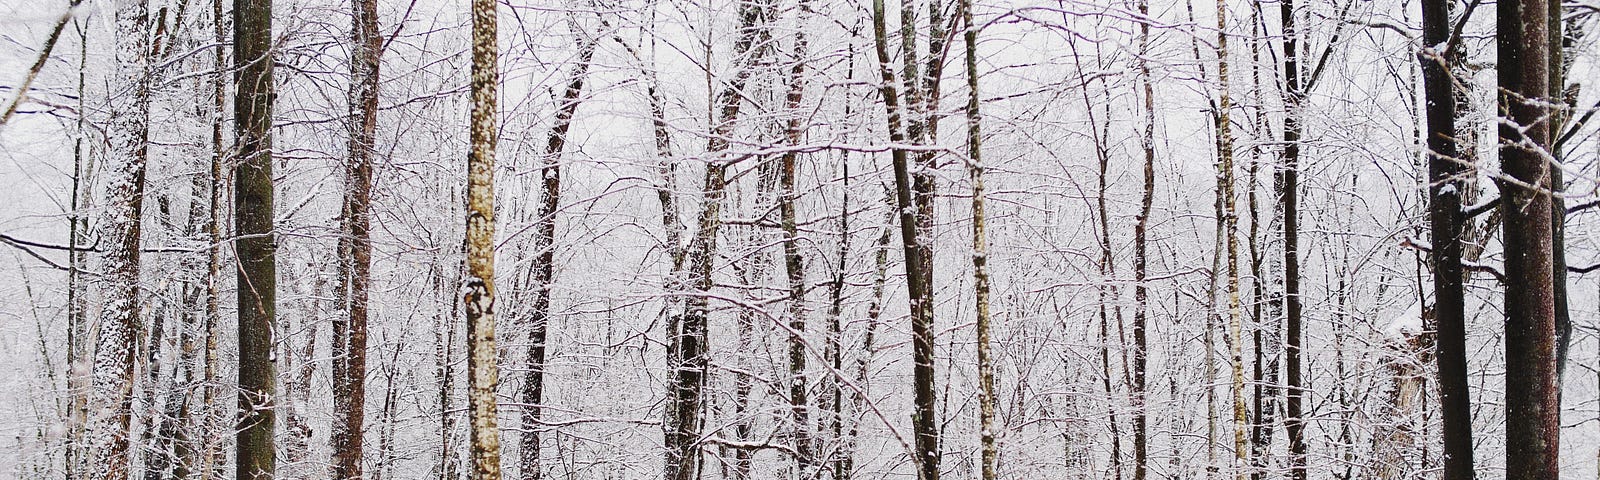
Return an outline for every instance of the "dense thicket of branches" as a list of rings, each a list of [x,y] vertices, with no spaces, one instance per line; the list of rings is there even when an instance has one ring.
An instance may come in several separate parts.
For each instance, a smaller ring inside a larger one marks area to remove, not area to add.
[[[1581,0],[1274,1],[684,0],[226,0],[0,1],[9,28],[0,51],[0,154],[0,203],[0,363],[0,477],[34,478],[855,479],[1357,479],[1582,478],[1600,473],[1600,232],[1599,9]]]

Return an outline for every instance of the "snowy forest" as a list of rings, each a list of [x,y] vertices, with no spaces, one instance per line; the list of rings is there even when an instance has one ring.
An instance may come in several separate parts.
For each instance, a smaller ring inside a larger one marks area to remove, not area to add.
[[[0,477],[21,479],[872,480],[1600,479],[1600,119],[1600,4],[1592,0],[110,0],[0,0],[0,434]]]

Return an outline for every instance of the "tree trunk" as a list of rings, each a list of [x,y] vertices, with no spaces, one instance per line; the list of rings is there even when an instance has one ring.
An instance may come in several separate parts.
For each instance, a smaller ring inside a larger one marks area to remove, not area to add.
[[[1284,168],[1282,172],[1283,186],[1280,196],[1283,211],[1284,287],[1286,338],[1285,346],[1286,408],[1284,423],[1289,443],[1290,477],[1294,480],[1307,479],[1306,456],[1307,448],[1304,437],[1303,399],[1305,394],[1305,386],[1302,377],[1302,306],[1299,282],[1298,176],[1301,132],[1300,119],[1303,97],[1297,49],[1299,33],[1296,29],[1293,0],[1285,0],[1280,3],[1280,18],[1282,22],[1286,113],[1284,120]]]
[[[1232,370],[1232,405],[1234,427],[1235,477],[1240,480],[1246,478],[1249,451],[1247,445],[1248,423],[1244,393],[1244,367],[1242,353],[1242,334],[1238,262],[1237,219],[1235,195],[1233,141],[1229,116],[1232,105],[1229,89],[1227,35],[1227,6],[1225,1],[1219,0],[1217,4],[1218,38],[1217,44],[1219,101],[1217,106],[1218,164],[1218,193],[1222,207],[1221,230],[1225,239],[1228,305],[1229,312],[1228,337]]]
[[[795,188],[798,151],[790,150],[782,155],[779,177],[781,191],[779,199],[780,220],[784,235],[783,244],[785,272],[788,283],[788,316],[791,333],[788,351],[789,361],[789,395],[798,479],[813,478],[816,462],[810,429],[808,393],[810,387],[806,372],[806,346],[804,334],[807,328],[805,293],[806,289],[804,263],[800,248],[795,204],[799,196]],[[786,128],[787,143],[798,147],[804,134],[805,125],[802,121],[800,110],[806,85],[804,76],[807,59],[806,23],[809,0],[799,0],[798,6],[801,28],[796,30],[794,41],[794,53],[788,79],[789,85],[785,105],[789,116]]]
[[[373,159],[378,112],[378,89],[382,43],[377,24],[376,0],[353,0],[350,108],[348,155],[344,168],[344,200],[341,212],[342,230],[339,243],[340,289],[344,291],[341,317],[334,322],[333,354],[334,358],[334,419],[331,439],[333,454],[333,478],[337,480],[362,479],[368,307],[371,259],[370,218]]]
[[[1499,103],[1503,115],[1499,128],[1501,163],[1505,176],[1499,179],[1504,227],[1506,308],[1506,352],[1507,468],[1508,480],[1559,478],[1559,397],[1557,387],[1555,296],[1553,280],[1550,165],[1545,159],[1549,128],[1545,98],[1548,93],[1548,5],[1545,0],[1508,0],[1497,3],[1497,28]]]
[[[275,240],[272,142],[271,131],[275,93],[272,47],[272,6],[270,0],[236,0],[234,11],[234,64],[236,71],[235,125],[237,161],[234,168],[235,190],[234,194],[238,292],[237,297],[239,355],[239,420],[236,437],[236,479],[241,480],[272,479],[275,473],[275,366],[272,361],[276,315],[276,244]]]
[[[1465,169],[1458,155],[1454,82],[1448,67],[1448,46],[1446,51],[1424,50],[1420,55],[1426,101],[1427,143],[1429,154],[1429,207],[1435,304],[1433,309],[1437,332],[1435,344],[1444,450],[1443,480],[1470,480],[1474,477],[1470,394],[1466,357],[1464,294],[1465,273],[1462,262],[1462,197],[1467,187],[1461,176]],[[1424,0],[1422,4],[1424,45],[1435,46],[1450,42],[1450,2],[1446,0]]]
[[[915,459],[919,480],[938,480],[940,457],[938,427],[935,409],[934,349],[931,244],[926,243],[931,235],[933,185],[931,154],[917,153],[918,167],[916,173],[911,172],[909,152],[896,147],[892,151],[896,205],[906,267],[909,309],[912,323],[914,415]],[[880,95],[885,105],[891,142],[898,145],[910,142],[920,144],[929,138],[928,118],[917,115],[919,109],[925,108],[919,78],[915,39],[915,14],[909,3],[902,7],[901,47],[904,57],[902,79],[906,97],[902,103],[889,56],[885,9],[882,0],[873,0],[874,45],[881,72]],[[930,8],[935,14],[929,21],[938,30],[938,3],[934,2]],[[930,86],[937,86],[939,71],[929,71],[927,78]],[[942,49],[929,45],[933,56],[943,55]],[[942,35],[936,31],[930,37],[935,42],[943,42]],[[937,70],[938,62],[930,59],[931,70]]]
[[[111,157],[103,232],[110,248],[103,265],[104,299],[95,346],[88,406],[87,437],[92,458],[87,466],[95,479],[126,480],[130,476],[131,405],[135,379],[135,345],[139,344],[141,304],[139,284],[141,220],[146,166],[149,103],[148,76],[149,41],[145,3],[139,0],[124,0],[116,3],[116,63],[114,85],[130,87],[130,93],[111,98],[111,124],[107,131],[107,149]]]
[[[1132,399],[1134,420],[1134,480],[1146,480],[1149,462],[1147,392],[1148,347],[1147,340],[1148,293],[1147,278],[1149,217],[1152,209],[1155,181],[1154,171],[1155,155],[1154,129],[1156,120],[1152,81],[1149,63],[1150,29],[1148,0],[1139,0],[1138,7],[1141,17],[1148,19],[1139,24],[1139,47],[1140,53],[1139,74],[1145,115],[1141,143],[1144,155],[1141,207],[1134,229],[1134,313],[1133,334],[1134,338]],[[971,101],[976,106],[977,99],[975,94]]]
[[[470,142],[467,175],[467,216],[465,250],[467,276],[462,291],[468,337],[468,396],[473,478],[479,480],[500,480],[500,439],[497,423],[497,402],[495,394],[498,383],[498,370],[494,331],[495,293],[494,283],[495,259],[494,163],[497,138],[497,4],[492,0],[472,0],[472,44]]]
[[[988,244],[986,230],[985,190],[983,180],[982,154],[981,101],[978,85],[979,74],[977,68],[977,27],[973,22],[972,0],[961,0],[959,7],[964,31],[967,97],[966,114],[968,126],[967,153],[970,160],[968,172],[972,187],[973,250],[972,255],[976,318],[977,361],[979,376],[979,410],[981,480],[996,480],[998,451],[996,445],[994,368],[990,347],[990,279],[987,269]],[[1136,337],[1142,338],[1143,330],[1136,324]]]
[[[706,150],[708,158],[703,185],[704,204],[697,220],[695,233],[687,253],[686,264],[693,283],[680,323],[669,327],[669,365],[672,370],[669,386],[667,420],[664,424],[665,476],[666,480],[692,480],[698,476],[701,418],[705,377],[709,366],[708,349],[708,333],[709,295],[714,285],[713,271],[718,233],[721,225],[721,210],[725,195],[727,160],[715,157],[726,151],[743,102],[742,93],[746,83],[765,48],[757,48],[757,36],[764,38],[764,27],[757,26],[766,16],[768,6],[765,0],[740,1],[740,24],[733,52],[736,63],[734,74],[714,101],[717,116]]]
[[[522,392],[523,409],[522,416],[523,432],[520,441],[521,478],[525,480],[537,480],[542,477],[540,457],[541,448],[539,431],[541,427],[548,326],[551,312],[550,301],[554,270],[554,262],[556,215],[559,206],[561,178],[559,163],[573,118],[581,99],[589,65],[597,43],[588,39],[580,40],[577,62],[560,99],[553,126],[548,134],[543,154],[544,164],[542,168],[543,197],[538,209],[534,237],[534,248],[537,258],[535,263],[532,312],[528,351],[528,377],[524,383]]]

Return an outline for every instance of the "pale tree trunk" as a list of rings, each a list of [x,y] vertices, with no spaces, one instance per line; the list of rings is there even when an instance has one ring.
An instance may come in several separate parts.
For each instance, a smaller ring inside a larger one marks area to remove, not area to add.
[[[990,279],[987,268],[988,247],[982,159],[981,99],[978,87],[977,50],[977,27],[973,22],[972,0],[961,0],[959,7],[964,32],[967,97],[966,114],[968,126],[967,139],[968,170],[972,191],[973,273],[975,297],[977,356],[979,379],[980,474],[982,480],[996,480],[998,473],[998,453],[996,444],[994,368],[990,345],[991,338],[990,303]],[[1143,330],[1136,326],[1136,335],[1142,336]]]
[[[1216,130],[1219,156],[1217,189],[1222,216],[1219,220],[1219,231],[1225,244],[1228,306],[1228,335],[1232,372],[1232,406],[1234,429],[1235,477],[1241,480],[1246,479],[1249,452],[1247,443],[1248,425],[1244,395],[1244,368],[1242,352],[1242,334],[1238,262],[1237,218],[1235,194],[1233,140],[1229,116],[1232,104],[1229,88],[1227,34],[1227,3],[1219,0],[1217,4],[1217,17],[1218,37],[1216,51],[1218,62],[1218,97]]]
[[[472,45],[470,138],[467,171],[467,216],[465,245],[466,275],[462,289],[467,330],[469,431],[473,478],[479,480],[500,480],[500,438],[497,423],[497,401],[495,395],[498,379],[497,353],[494,334],[495,290],[494,286],[495,258],[494,166],[497,137],[497,4],[492,0],[472,0]]]
[[[1549,127],[1545,97],[1548,93],[1548,3],[1544,0],[1507,0],[1497,3],[1499,106],[1504,115],[1498,125],[1503,176],[1499,178],[1504,226],[1505,272],[1506,352],[1507,480],[1559,479],[1559,401],[1556,356],[1557,331],[1553,279],[1553,262],[1550,166],[1546,159]]]
[[[556,215],[559,206],[561,187],[560,161],[574,114],[580,103],[588,69],[597,43],[591,38],[580,39],[577,62],[558,103],[554,124],[548,134],[543,154],[544,164],[542,168],[543,198],[539,205],[534,233],[534,250],[537,256],[535,263],[532,309],[527,360],[529,370],[522,391],[522,435],[520,439],[521,478],[525,480],[538,480],[542,476],[540,454],[541,450],[540,435],[545,378],[548,324],[551,314],[550,300],[554,273],[554,262]]]
[[[332,337],[334,414],[330,443],[333,451],[332,472],[334,480],[361,479],[362,475],[368,309],[371,258],[370,221],[373,160],[378,111],[378,92],[382,39],[378,32],[376,0],[352,0],[352,49],[350,66],[351,82],[348,98],[351,115],[347,128],[349,133],[348,154],[343,168],[344,200],[341,209],[341,233],[338,246],[340,304],[334,320]]]
[[[149,46],[146,6],[144,0],[123,0],[116,3],[116,66],[113,84],[129,91],[112,95],[107,147],[110,156],[104,230],[110,251],[104,256],[103,279],[105,299],[96,340],[88,401],[89,413],[86,434],[91,458],[87,466],[93,479],[126,480],[130,475],[131,405],[135,376],[135,345],[139,342],[141,303],[139,290],[141,217],[147,147],[149,99],[147,79]]]
[[[201,439],[193,463],[198,465],[200,480],[219,479],[218,464],[221,460],[223,444],[219,436],[207,434],[223,427],[223,410],[217,407],[217,399],[221,386],[217,370],[219,364],[221,281],[222,264],[221,259],[224,212],[223,198],[228,151],[224,144],[227,76],[224,71],[230,66],[225,48],[215,48],[213,56],[211,122],[211,155],[209,167],[209,185],[207,203],[208,220],[206,230],[208,248],[206,260],[203,361],[201,411],[196,430]],[[223,0],[214,0],[211,5],[213,36],[212,40],[221,46],[227,39],[227,28],[223,14]]]
[[[86,441],[88,381],[92,378],[82,373],[88,371],[90,362],[86,339],[89,332],[82,280],[86,254],[78,248],[87,242],[88,222],[81,210],[92,204],[87,180],[92,176],[93,160],[85,155],[84,142],[87,132],[84,116],[79,115],[76,122],[71,204],[71,215],[69,219],[67,310],[68,321],[67,334],[69,409],[69,440],[64,467],[67,480],[83,478],[86,473],[88,452]],[[79,113],[85,111],[84,100],[88,39],[81,23],[77,26],[80,34],[80,45],[77,88]]]

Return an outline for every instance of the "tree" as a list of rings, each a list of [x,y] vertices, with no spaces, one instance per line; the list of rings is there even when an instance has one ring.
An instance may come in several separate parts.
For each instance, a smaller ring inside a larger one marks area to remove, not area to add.
[[[1448,61],[1456,42],[1452,37],[1448,0],[1427,0],[1422,2],[1424,46],[1446,45],[1442,51],[1431,47],[1418,53],[1424,78],[1429,166],[1429,213],[1432,244],[1431,260],[1433,268],[1434,316],[1437,332],[1435,342],[1444,453],[1444,480],[1470,480],[1474,476],[1473,465],[1471,405],[1466,356],[1466,335],[1464,297],[1465,272],[1462,264],[1463,218],[1461,211],[1465,182],[1461,177],[1466,170],[1458,154],[1456,126],[1456,95]]]
[[[561,196],[561,174],[560,163],[574,115],[581,101],[588,69],[597,44],[594,39],[584,38],[579,40],[577,63],[571,73],[558,103],[554,123],[547,135],[542,156],[544,163],[541,169],[543,196],[538,208],[534,238],[534,247],[537,257],[534,274],[534,292],[528,349],[528,374],[522,392],[523,407],[521,449],[521,477],[526,480],[537,480],[542,476],[540,457],[541,448],[539,432],[541,428],[548,327],[551,314],[550,300],[554,275],[554,262],[556,218]]]
[[[915,456],[919,480],[939,480],[940,455],[935,403],[932,267],[932,235],[934,183],[932,151],[917,151],[915,173],[910,165],[910,152],[903,148],[893,148],[891,152],[894,180],[894,195],[903,249],[912,332],[913,388]],[[938,2],[930,2],[929,70],[919,75],[915,15],[911,1],[902,6],[901,42],[903,66],[898,85],[889,54],[884,0],[873,0],[874,47],[881,73],[880,96],[886,110],[890,141],[896,145],[926,143],[937,130],[928,122],[935,115],[930,105],[937,103],[943,56],[940,7]]]
[[[965,59],[967,90],[966,116],[968,127],[967,144],[969,161],[968,172],[972,187],[972,213],[973,251],[972,255],[976,318],[977,363],[979,374],[979,391],[981,480],[993,480],[997,479],[997,448],[995,442],[995,402],[994,369],[991,350],[990,281],[987,269],[988,247],[982,160],[981,98],[978,87],[977,50],[978,26],[973,23],[972,0],[961,0],[959,6],[960,20],[964,27]],[[1142,335],[1142,331],[1136,326],[1136,335]]]
[[[272,479],[275,472],[275,367],[272,361],[277,306],[276,297],[276,244],[274,226],[274,194],[272,121],[275,93],[271,0],[237,0],[233,11],[234,37],[236,160],[234,166],[234,221],[237,283],[239,418],[236,437],[236,477],[240,480]]]
[[[495,236],[494,169],[497,138],[497,87],[498,83],[497,4],[494,0],[474,0],[471,4],[472,32],[471,104],[467,166],[466,205],[467,210],[465,248],[466,276],[462,290],[468,340],[468,390],[469,430],[473,478],[480,480],[500,480],[500,439],[497,424],[497,403],[495,392],[498,382],[498,370],[494,331],[495,293]]]
[[[719,156],[729,148],[733,131],[743,103],[743,91],[753,69],[767,49],[757,47],[768,39],[766,28],[759,23],[768,16],[769,0],[742,0],[739,4],[739,28],[734,46],[735,71],[714,99],[715,118],[706,148],[708,156],[702,188],[704,203],[697,219],[685,262],[692,284],[681,320],[669,328],[668,364],[672,371],[669,383],[667,421],[663,424],[666,453],[665,479],[670,480],[696,479],[705,381],[710,364],[708,342],[709,295],[715,285],[714,272],[718,234],[722,224],[721,211],[726,194],[726,172],[730,162]]]
[[[1559,402],[1556,346],[1555,289],[1553,283],[1553,238],[1549,155],[1548,60],[1548,8],[1545,0],[1510,0],[1497,3],[1498,101],[1502,115],[1498,130],[1503,175],[1499,179],[1505,258],[1507,473],[1510,480],[1559,478]]]
[[[1285,343],[1286,409],[1284,423],[1289,443],[1289,465],[1291,477],[1295,480],[1307,479],[1304,404],[1306,391],[1302,374],[1303,331],[1299,247],[1299,160],[1302,134],[1301,117],[1305,95],[1299,64],[1298,34],[1295,23],[1296,14],[1293,0],[1285,0],[1279,3],[1283,35],[1283,55],[1286,112],[1283,135],[1284,143],[1280,198],[1283,216],[1283,276],[1286,332],[1287,338]]]
[[[105,299],[95,343],[87,431],[92,458],[88,466],[95,479],[126,480],[130,474],[131,406],[135,377],[135,350],[141,330],[140,255],[140,235],[147,155],[149,89],[148,85],[150,42],[146,29],[148,20],[145,2],[141,0],[122,0],[116,5],[116,61],[114,82],[128,92],[113,97],[107,147],[111,160],[104,227],[111,250],[104,258]]]
[[[346,316],[335,320],[333,330],[335,420],[332,433],[333,461],[333,479],[362,479],[363,440],[367,341],[372,243],[370,235],[373,165],[378,117],[378,92],[382,39],[378,32],[376,0],[352,0],[352,49],[350,63],[351,84],[348,96],[350,107],[348,154],[344,167],[344,200],[341,210],[341,233],[338,244],[340,278],[339,283],[341,309]]]

